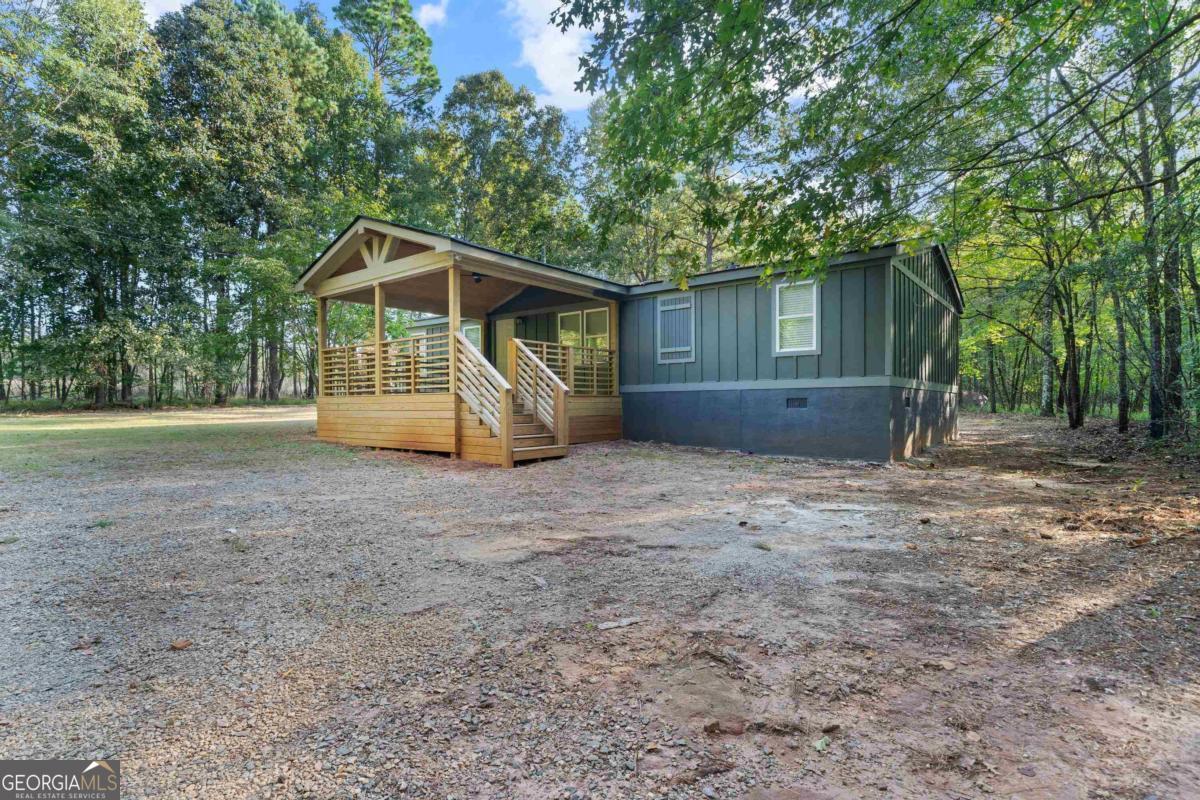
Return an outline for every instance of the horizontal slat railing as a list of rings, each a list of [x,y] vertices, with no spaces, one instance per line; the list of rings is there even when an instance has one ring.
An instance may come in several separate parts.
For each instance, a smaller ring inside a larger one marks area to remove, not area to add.
[[[382,361],[381,376],[383,394],[445,393],[450,391],[450,337],[448,333],[437,333],[381,342]]]
[[[325,348],[322,353],[323,392],[325,396],[354,396],[375,394],[375,371],[376,355],[374,343],[362,343],[340,347]]]
[[[553,433],[557,444],[566,445],[568,431],[566,397],[570,390],[567,384],[521,340],[512,338],[510,346],[510,368],[514,383],[514,395]]]
[[[326,348],[321,350],[322,396],[357,396],[385,394],[449,393],[450,338],[448,333],[438,333],[380,342],[378,346],[373,342]]]
[[[577,346],[530,340],[520,340],[528,350],[564,381],[573,394],[579,396],[609,396],[618,394],[615,370],[616,360],[614,351],[603,348]]]
[[[498,436],[504,436],[505,429],[511,425],[511,408],[512,388],[509,383],[470,342],[462,333],[456,333],[455,338],[457,349],[457,393],[472,411]]]

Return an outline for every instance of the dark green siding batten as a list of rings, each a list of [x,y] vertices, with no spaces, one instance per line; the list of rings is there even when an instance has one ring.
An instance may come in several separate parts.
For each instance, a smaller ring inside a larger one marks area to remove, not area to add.
[[[912,255],[897,257],[894,263],[914,276],[932,290],[942,299],[950,303],[954,303],[954,293],[947,274],[943,269],[940,259],[933,248],[928,248]]]
[[[820,355],[774,355],[773,285],[744,280],[692,289],[695,324],[695,362],[658,366],[655,334],[657,294],[638,295],[621,303],[622,385],[679,384],[879,376],[884,374],[886,343],[886,261],[880,260],[831,270],[821,288]]]
[[[935,297],[902,270],[894,270],[893,312],[895,328],[894,357],[894,376],[944,384],[956,384],[958,364],[957,352],[958,314],[950,307],[948,298]]]

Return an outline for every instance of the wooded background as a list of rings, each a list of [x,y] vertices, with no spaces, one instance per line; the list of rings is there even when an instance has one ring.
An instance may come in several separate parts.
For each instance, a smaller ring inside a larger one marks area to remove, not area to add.
[[[1151,435],[1187,435],[1200,411],[1200,293],[1196,265],[1200,8],[1192,2],[786,1],[567,0],[553,15],[557,25],[593,32],[580,83],[598,98],[581,128],[496,71],[457,77],[446,94],[408,0],[342,0],[329,21],[310,3],[287,9],[276,0],[199,0],[149,26],[135,0],[0,0],[0,394],[9,407],[207,402],[313,396],[315,321],[310,299],[289,291],[298,272],[358,213],[379,216],[622,280],[675,279],[736,263],[818,274],[829,255],[890,240],[931,237],[947,244],[967,296],[961,364],[963,387],[988,394],[990,408],[1061,414],[1074,427],[1093,413],[1148,420]],[[370,309],[334,304],[329,325],[337,342],[367,338]]]

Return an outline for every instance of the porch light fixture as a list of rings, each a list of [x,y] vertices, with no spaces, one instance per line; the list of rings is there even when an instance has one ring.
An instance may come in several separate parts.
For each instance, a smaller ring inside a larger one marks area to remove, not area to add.
[[[472,278],[474,283],[478,284],[482,282],[483,276],[476,272],[472,274]]]

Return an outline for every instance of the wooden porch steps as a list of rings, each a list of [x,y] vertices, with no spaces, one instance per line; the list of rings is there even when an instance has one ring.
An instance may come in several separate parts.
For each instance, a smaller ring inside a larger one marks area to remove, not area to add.
[[[513,461],[519,461],[566,456],[569,449],[565,446],[558,446],[552,432],[519,401],[514,403],[513,430]]]
[[[543,446],[532,446],[518,447],[514,446],[513,451],[513,455],[514,461],[520,461],[536,459],[553,458],[566,456],[568,452],[568,446],[545,445]]]
[[[555,443],[555,439],[553,435],[548,433],[534,434],[514,435],[513,439],[514,449],[550,445]]]
[[[556,445],[553,433],[531,413],[527,412],[520,402],[514,404],[513,426],[513,461],[521,461],[562,457],[567,455],[569,447]],[[460,434],[468,438],[496,439],[495,435],[487,425],[475,414],[466,409],[465,404],[462,408]]]

